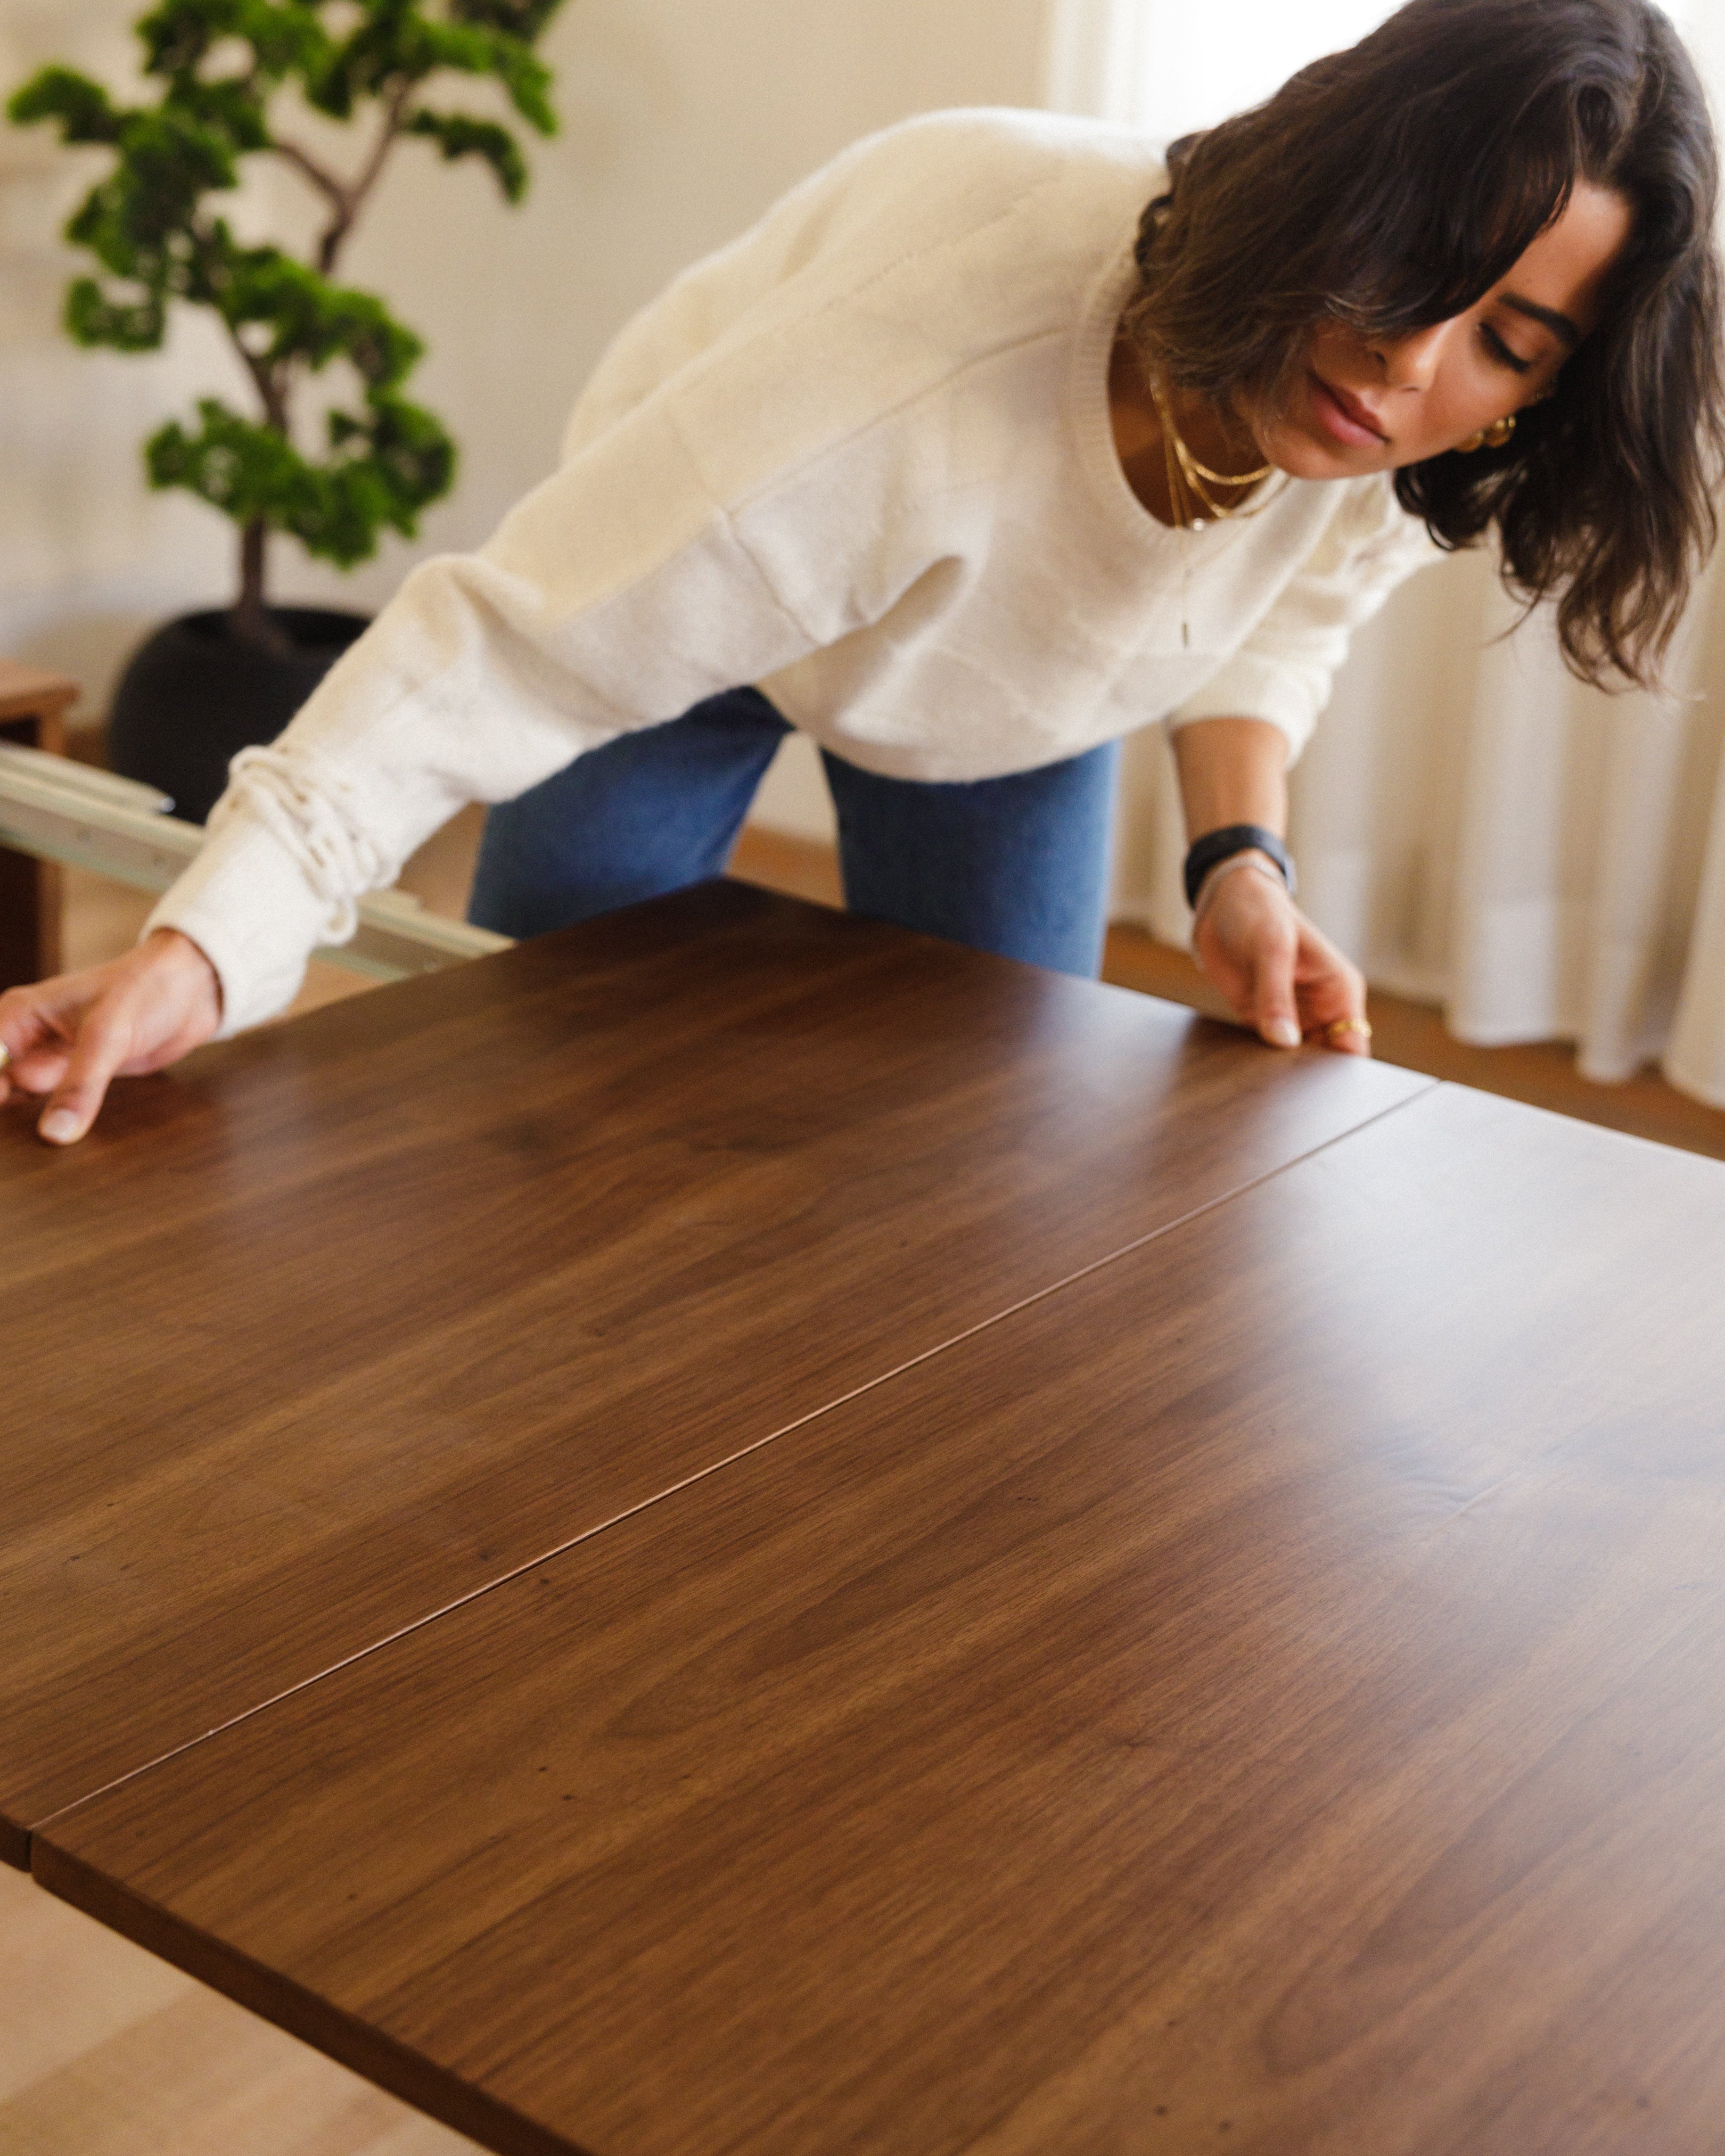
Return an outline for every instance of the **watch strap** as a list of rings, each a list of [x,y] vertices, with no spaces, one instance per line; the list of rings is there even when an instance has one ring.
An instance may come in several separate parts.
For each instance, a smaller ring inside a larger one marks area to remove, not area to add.
[[[1183,885],[1189,906],[1194,907],[1205,876],[1223,860],[1246,850],[1261,851],[1276,865],[1291,895],[1297,890],[1296,876],[1292,857],[1281,836],[1267,828],[1246,823],[1224,827],[1202,835],[1190,847],[1184,860]]]

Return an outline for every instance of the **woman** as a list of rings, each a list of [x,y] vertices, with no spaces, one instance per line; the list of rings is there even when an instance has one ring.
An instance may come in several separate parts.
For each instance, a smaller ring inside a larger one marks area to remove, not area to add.
[[[1156,157],[1122,130],[1026,113],[937,115],[863,142],[788,197],[750,234],[682,277],[618,340],[576,408],[561,466],[477,555],[422,567],[275,747],[239,757],[207,847],[126,959],[0,998],[10,1084],[49,1100],[39,1128],[54,1142],[84,1134],[113,1074],[148,1070],[286,1002],[312,945],[352,932],[353,903],[466,798],[492,800],[475,916],[515,934],[555,926],[713,872],[788,725],[820,742],[838,806],[848,901],[856,909],[1050,965],[1093,971],[1102,930],[1107,811],[1118,737],[1157,717],[1174,730],[1200,962],[1266,1041],[1365,1050],[1360,976],[1296,911],[1283,833],[1285,769],[1319,711],[1350,631],[1418,562],[1494,531],[1515,588],[1555,601],[1566,655],[1590,678],[1651,679],[1714,530],[1707,494],[1723,445],[1714,149],[1696,74],[1666,18],[1645,0],[1414,0],[1358,47],[1305,69],[1266,105]]]

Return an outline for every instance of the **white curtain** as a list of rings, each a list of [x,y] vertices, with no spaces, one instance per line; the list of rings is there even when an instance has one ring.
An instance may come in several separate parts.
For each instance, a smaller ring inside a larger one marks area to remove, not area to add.
[[[1666,696],[1606,696],[1576,685],[1562,668],[1548,619],[1520,627],[1485,555],[1467,555],[1421,572],[1360,638],[1294,780],[1292,834],[1307,909],[1384,988],[1444,1005],[1451,1032],[1476,1044],[1573,1039],[1585,1075],[1609,1083],[1655,1060],[1686,1092],[1725,1107],[1725,563],[1716,562],[1696,597]],[[1057,109],[1106,113],[1166,139],[1256,101],[1304,60],[1353,40],[1392,11],[1378,0],[1050,0],[1046,98]],[[1183,942],[1188,923],[1177,880],[1182,841],[1167,744],[1158,729],[1130,745],[1116,908],[1171,942]],[[1717,88],[1725,85],[1725,4],[1671,8]]]

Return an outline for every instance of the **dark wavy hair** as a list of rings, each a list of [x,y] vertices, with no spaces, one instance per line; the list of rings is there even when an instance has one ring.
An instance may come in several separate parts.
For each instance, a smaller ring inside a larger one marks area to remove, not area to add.
[[[1610,277],[1601,323],[1564,365],[1553,397],[1526,410],[1504,449],[1445,454],[1397,472],[1398,497],[1445,548],[1461,548],[1497,528],[1506,584],[1530,607],[1554,598],[1565,661],[1584,680],[1654,685],[1696,573],[1718,536],[1714,492],[1725,466],[1725,352],[1722,352],[1722,275],[1713,238],[1718,181],[1714,136],[1697,70],[1668,18],[1647,0],[1411,0],[1358,45],[1302,69],[1264,105],[1173,146],[1169,191],[1147,208],[1138,237],[1139,286],[1125,314],[1126,331],[1148,364],[1171,382],[1211,394],[1286,395],[1312,325],[1336,317],[1373,339],[1401,335],[1466,311],[1499,280],[1584,181],[1620,192],[1633,210],[1632,234]]]

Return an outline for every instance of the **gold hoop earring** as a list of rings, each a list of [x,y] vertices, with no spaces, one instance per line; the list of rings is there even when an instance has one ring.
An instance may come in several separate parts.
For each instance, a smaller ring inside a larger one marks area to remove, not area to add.
[[[1503,415],[1486,429],[1476,431],[1456,444],[1457,454],[1473,454],[1486,445],[1495,449],[1506,446],[1515,433],[1517,423],[1515,413]]]

